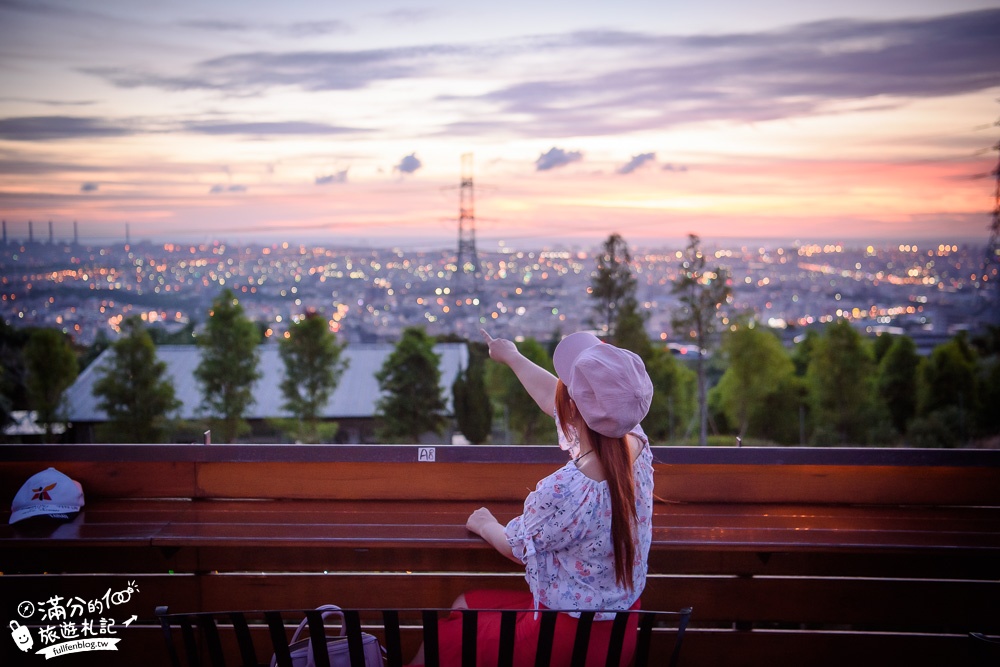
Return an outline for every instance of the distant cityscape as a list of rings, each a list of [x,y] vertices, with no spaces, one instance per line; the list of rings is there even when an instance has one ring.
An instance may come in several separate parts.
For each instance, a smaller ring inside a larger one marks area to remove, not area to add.
[[[342,248],[284,243],[253,245],[134,242],[97,246],[55,241],[9,241],[0,248],[0,312],[9,325],[60,328],[82,346],[91,345],[102,330],[113,340],[123,319],[136,314],[152,326],[176,331],[205,322],[212,302],[227,287],[238,297],[248,316],[261,324],[268,340],[283,336],[291,320],[311,310],[328,317],[331,329],[345,342],[396,341],[404,327],[418,325],[435,335],[454,333],[470,337],[483,325],[495,335],[546,340],[559,333],[599,328],[589,293],[599,247],[479,250],[479,272],[470,263],[458,268],[455,248],[427,251],[381,248]],[[709,267],[720,266],[730,271],[733,295],[728,314],[750,313],[790,338],[805,328],[846,317],[867,333],[890,331],[911,334],[924,352],[963,329],[976,329],[997,317],[996,301],[988,302],[986,283],[981,283],[985,246],[954,243],[875,245],[854,244],[716,245],[705,243]],[[678,302],[670,291],[679,271],[681,244],[671,247],[631,249],[640,308],[648,314],[647,329],[651,339],[682,344],[685,336],[671,330],[671,315]]]

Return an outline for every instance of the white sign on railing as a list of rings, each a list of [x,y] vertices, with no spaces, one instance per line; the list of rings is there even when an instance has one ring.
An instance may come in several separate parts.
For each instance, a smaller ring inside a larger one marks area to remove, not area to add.
[[[418,450],[418,462],[435,462],[436,448],[432,447],[420,447]]]

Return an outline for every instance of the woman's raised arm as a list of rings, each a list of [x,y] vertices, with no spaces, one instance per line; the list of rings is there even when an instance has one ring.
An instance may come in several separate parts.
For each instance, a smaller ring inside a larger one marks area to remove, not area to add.
[[[490,358],[511,368],[525,389],[543,412],[551,416],[554,412],[554,400],[557,383],[556,376],[523,356],[517,349],[512,341],[501,338],[494,338],[484,329],[480,330],[489,348]]]

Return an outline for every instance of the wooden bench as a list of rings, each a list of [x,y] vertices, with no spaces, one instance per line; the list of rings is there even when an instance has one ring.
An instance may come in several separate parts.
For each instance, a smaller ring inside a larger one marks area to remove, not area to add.
[[[0,527],[0,600],[38,602],[54,594],[91,600],[134,581],[140,593],[119,612],[140,617],[121,631],[116,664],[167,665],[153,607],[163,603],[178,611],[310,608],[331,602],[346,607],[447,608],[458,594],[473,587],[524,589],[523,571],[464,529],[465,517],[480,504],[490,507],[502,522],[516,515],[536,481],[566,461],[554,447],[438,447],[432,451],[412,446],[73,445],[69,446],[6,446],[0,449],[0,487],[9,499],[30,475],[51,465],[82,483],[87,496],[86,510],[70,524]],[[654,514],[654,537],[643,604],[647,609],[695,608],[684,646],[685,665],[833,664],[888,662],[916,665],[946,665],[967,648],[969,632],[1000,633],[1000,451],[760,448],[655,448],[657,502]]]

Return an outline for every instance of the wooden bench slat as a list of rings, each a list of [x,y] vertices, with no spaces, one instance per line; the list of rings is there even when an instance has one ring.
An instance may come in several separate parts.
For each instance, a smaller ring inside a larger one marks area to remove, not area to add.
[[[696,464],[692,465],[660,465],[656,467],[655,483],[658,495],[666,500],[700,503],[737,502],[748,499],[764,503],[864,504],[881,505],[966,505],[975,506],[1000,504],[1000,491],[997,487],[997,470],[988,467],[844,465],[768,465],[740,464]]]
[[[40,544],[34,549],[6,549],[0,559],[0,571],[7,573],[63,572],[72,573],[110,572],[136,573],[189,572],[284,572],[363,571],[463,572],[506,573],[520,571],[515,564],[486,548],[473,548],[461,551],[461,558],[456,558],[454,549],[416,548],[406,550],[364,547],[335,549],[315,545],[298,549],[290,557],[289,550],[279,545],[252,548],[219,546],[152,548],[148,545],[100,544],[84,548]],[[655,574],[754,575],[1000,579],[1000,561],[991,551],[925,552],[900,554],[889,552],[846,552],[834,553],[679,550],[654,550],[650,556],[650,572]]]
[[[896,527],[953,531],[972,530],[1000,531],[1000,508],[955,508],[852,506],[831,506],[796,504],[779,505],[743,503],[737,504],[722,504],[679,505],[654,504],[654,521],[668,522],[672,525],[724,525],[733,524],[751,526],[777,525],[815,527],[839,527],[846,525],[858,528],[869,527],[877,529]]]
[[[653,532],[654,549],[743,549],[755,551],[792,551],[945,549],[951,551],[962,549],[1000,551],[1000,533],[952,533],[945,535],[938,531],[930,531],[774,528],[708,527],[669,527],[655,526]],[[155,546],[218,544],[243,545],[253,543],[279,542],[290,547],[324,543],[332,547],[383,546],[405,549],[417,544],[479,548],[483,542],[468,532],[463,525],[417,524],[311,524],[301,525],[246,523],[189,523],[171,522],[151,538]]]
[[[248,496],[247,478],[259,479],[251,493],[262,498],[394,499],[415,501],[478,498],[484,501],[521,500],[539,479],[559,466],[559,452],[547,452],[553,463],[515,463],[521,450],[534,452],[540,448],[490,448],[441,447],[442,462],[416,463],[417,447],[403,448],[384,462],[349,460],[350,447],[320,446],[305,448],[285,447],[122,446],[100,461],[108,446],[50,446],[43,450],[14,446],[4,448],[11,459],[0,465],[0,486],[15,489],[32,474],[51,465],[81,482],[93,498],[218,497],[242,498]],[[837,504],[849,498],[851,503],[893,505],[1000,505],[996,452],[850,451],[750,448],[741,451],[718,448],[654,448],[658,495],[669,500],[700,503],[753,501],[757,502]],[[272,460],[282,452],[309,459],[298,461]],[[509,458],[483,462],[484,453],[492,450]],[[708,463],[704,461],[727,458],[751,463]],[[398,462],[400,451],[408,451],[412,462]],[[893,465],[867,463],[894,459],[903,463]],[[969,459],[958,466],[945,463],[949,459]],[[808,460],[830,459],[831,463],[809,464]],[[534,453],[525,460],[539,460]],[[335,461],[342,451],[345,460]],[[410,473],[418,465],[420,474]]]
[[[654,527],[654,543],[660,548],[748,549],[758,551],[812,550],[816,551],[847,550],[966,549],[1000,551],[1000,533],[960,533],[944,535],[937,531],[898,531],[837,529],[705,527]]]
[[[151,540],[166,527],[168,523],[119,523],[91,524],[80,521],[73,521],[68,523],[59,524],[37,525],[29,527],[0,527],[0,539],[6,547],[32,549],[59,546],[68,548],[115,543],[151,544]]]
[[[410,548],[416,545],[482,548],[482,541],[467,532],[457,515],[435,514],[435,523],[407,519],[376,512],[344,515],[336,512],[236,512],[222,508],[205,510],[190,506],[174,510],[141,508],[133,518],[121,507],[112,511],[106,508],[86,509],[76,520],[65,524],[0,525],[0,537],[8,547],[30,548],[64,546],[94,546],[104,542],[142,544],[170,547],[280,543],[293,548],[323,543],[332,547],[375,546]],[[969,550],[1000,551],[1000,522],[993,524],[993,511],[974,519],[967,511],[957,523],[935,518],[931,524],[900,514],[876,517],[864,511],[823,521],[795,516],[791,518],[725,515],[729,523],[698,525],[720,517],[696,517],[686,513],[681,521],[674,523],[675,515],[658,514],[654,518],[654,550],[688,549],[774,551],[830,551]]]
[[[952,634],[830,632],[769,631],[765,632],[713,631],[693,628],[685,632],[682,664],[686,667],[759,667],[763,665],[808,665],[812,667],[843,667],[847,665],[905,665],[909,667],[936,667],[967,664],[968,640],[965,636]],[[662,654],[669,646],[655,644],[652,648]]]
[[[314,544],[323,544],[330,547],[357,547],[384,544],[403,549],[416,545],[447,547],[468,547],[473,539],[464,526],[446,525],[346,525],[342,524],[305,526],[261,524],[236,524],[170,523],[152,541],[153,546],[178,546],[221,545],[253,547],[270,543],[279,543],[288,548],[297,548]]]
[[[946,541],[952,536],[967,535],[975,539],[1000,535],[1000,511],[967,509],[963,512],[926,514],[918,511],[899,510],[892,512],[867,508],[840,508],[840,512],[828,512],[812,506],[801,507],[761,508],[746,505],[713,512],[702,510],[697,512],[655,509],[654,523],[658,528],[696,530],[846,531],[852,533],[872,532],[899,534],[931,533]],[[104,524],[123,526],[134,524],[209,524],[241,523],[259,525],[343,525],[406,524],[463,525],[472,504],[437,504],[422,512],[412,509],[403,512],[397,505],[363,508],[357,505],[344,509],[336,503],[301,501],[288,508],[284,502],[260,503],[248,508],[245,503],[177,503],[172,507],[160,502],[155,507],[143,506],[136,508],[123,503],[115,505],[106,502],[85,508],[85,522],[89,527]],[[519,512],[519,508],[493,506],[493,513],[504,523]],[[17,528],[0,526],[0,537],[12,537],[19,533]]]
[[[642,601],[658,608],[686,599],[698,612],[694,625],[711,627],[715,623],[742,623],[768,629],[773,624],[786,627],[823,627],[830,629],[851,628],[882,631],[907,630],[966,632],[975,627],[983,627],[985,631],[1000,630],[999,600],[1000,582],[892,579],[803,578],[708,578],[692,577],[650,578]]]
[[[744,505],[654,505],[654,522],[678,526],[731,525],[745,527],[869,528],[877,530],[920,529],[950,532],[1000,532],[1000,508],[940,508],[830,507],[811,505]],[[150,501],[138,504],[128,501],[105,501],[88,504],[87,522],[130,522],[134,519],[212,521],[216,517],[230,518],[235,514],[254,522],[293,523],[400,523],[392,518],[410,521],[420,517],[420,523],[463,523],[476,502],[429,502],[425,503],[314,501],[270,501],[249,503],[236,501],[188,502]],[[491,503],[491,510],[503,521],[521,513],[521,503]]]

